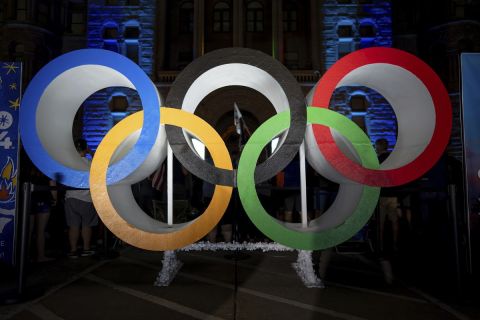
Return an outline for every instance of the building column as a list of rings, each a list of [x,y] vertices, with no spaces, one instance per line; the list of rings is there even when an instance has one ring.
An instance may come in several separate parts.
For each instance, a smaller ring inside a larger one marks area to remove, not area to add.
[[[244,26],[245,22],[244,7],[244,0],[233,0],[233,8],[232,12],[233,16],[233,47],[244,47]]]
[[[194,18],[193,41],[193,59],[198,58],[204,54],[204,46],[205,32],[204,28],[205,22],[204,20],[205,2],[204,0],[194,0]]]
[[[272,1],[272,57],[273,57],[283,63],[284,61],[284,55],[283,32],[283,0],[279,0],[277,1]]]
[[[157,4],[157,8],[156,13],[157,11],[156,36],[156,41],[155,39],[156,47],[156,52],[155,67],[157,78],[159,77],[159,72],[165,69],[165,56],[166,40],[167,18],[167,0],[158,0]]]
[[[311,54],[312,60],[312,66],[313,70],[317,70],[323,72],[322,62],[322,58],[320,54],[321,50],[321,32],[322,24],[321,24],[323,13],[322,15],[321,5],[319,5],[319,1],[315,0],[310,0],[310,9],[311,14],[310,18],[311,22],[311,46],[312,50]]]

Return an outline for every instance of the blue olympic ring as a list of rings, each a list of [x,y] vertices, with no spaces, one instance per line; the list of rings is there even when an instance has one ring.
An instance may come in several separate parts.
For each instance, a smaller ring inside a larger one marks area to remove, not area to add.
[[[89,188],[89,172],[70,168],[51,157],[43,145],[39,136],[36,123],[38,117],[43,116],[37,112],[40,101],[51,83],[65,72],[78,67],[93,66],[100,66],[109,68],[119,73],[129,80],[138,93],[144,109],[143,126],[138,140],[128,154],[108,169],[107,182],[110,185],[123,179],[135,171],[147,157],[155,142],[160,126],[160,108],[161,102],[157,90],[148,75],[134,62],[123,56],[109,51],[97,49],[84,49],[65,54],[55,59],[42,68],[32,80],[25,93],[20,110],[20,131],[24,147],[33,163],[44,173],[51,178],[57,180],[61,174],[61,183],[72,187],[83,188]],[[82,82],[74,85],[82,86]],[[95,81],[94,74],[91,81]]]

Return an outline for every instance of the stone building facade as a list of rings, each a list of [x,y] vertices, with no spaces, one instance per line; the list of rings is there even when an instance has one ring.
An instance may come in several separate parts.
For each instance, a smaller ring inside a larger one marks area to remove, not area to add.
[[[266,0],[249,1],[241,0],[161,0],[157,1],[149,0],[90,0],[88,4],[88,47],[112,50],[125,55],[137,63],[156,83],[164,98],[177,74],[195,58],[214,50],[226,47],[247,47],[259,50],[277,59],[291,70],[307,94],[321,75],[342,56],[360,48],[392,45],[392,30],[391,5],[389,1],[284,0],[280,1]],[[332,108],[350,117],[363,128],[370,133],[373,141],[380,137],[386,137],[394,146],[396,130],[394,114],[386,101],[378,94],[366,88],[341,88],[332,99]],[[104,90],[93,96],[85,105],[83,116],[83,135],[94,149],[105,133],[120,118],[141,108],[136,93],[115,88]],[[219,92],[202,102],[202,108],[197,109],[218,129],[227,130],[227,126],[218,121],[225,121],[232,112],[234,100],[243,101],[239,105],[251,118],[251,123],[255,127],[273,114],[273,106],[248,90],[241,88],[233,88]],[[260,106],[265,111],[259,116],[248,113],[252,105]],[[214,117],[208,114],[208,101],[215,101]]]
[[[355,50],[371,46],[393,46],[414,53],[429,63],[443,79],[449,90],[455,111],[455,121],[451,152],[458,156],[460,152],[460,116],[458,53],[479,51],[480,36],[479,7],[476,1],[464,0],[417,1],[409,0],[280,0],[56,0],[5,0],[0,3],[0,59],[22,61],[24,65],[24,86],[45,63],[62,53],[86,47],[112,50],[125,55],[137,63],[155,82],[162,95],[166,95],[177,74],[192,60],[215,49],[234,46],[254,48],[272,56],[288,67],[307,93],[322,74],[341,57]],[[378,94],[366,88],[340,88],[332,98],[330,107],[349,116],[370,134],[372,140],[385,136],[393,146],[395,142],[395,117],[387,102]],[[116,87],[98,93],[91,97],[79,113],[73,133],[74,137],[84,136],[94,149],[105,132],[118,120],[141,107],[136,93]],[[230,100],[216,112],[224,115],[210,121],[216,122],[231,110]],[[252,93],[230,92],[227,95],[247,100]],[[257,99],[256,103],[268,109],[272,107]],[[211,101],[222,100],[218,92],[216,98]]]

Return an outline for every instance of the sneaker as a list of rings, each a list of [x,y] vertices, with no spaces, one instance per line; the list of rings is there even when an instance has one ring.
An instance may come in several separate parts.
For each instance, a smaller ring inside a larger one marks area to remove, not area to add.
[[[82,251],[80,255],[83,257],[86,257],[91,256],[95,254],[95,251],[91,250],[85,250],[83,251]]]
[[[69,252],[67,255],[68,258],[74,259],[78,258],[78,256],[77,252]]]

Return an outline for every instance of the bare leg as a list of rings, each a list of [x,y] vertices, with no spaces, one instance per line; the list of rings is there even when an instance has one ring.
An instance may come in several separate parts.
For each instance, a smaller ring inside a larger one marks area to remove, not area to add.
[[[37,261],[41,262],[44,261],[49,260],[45,255],[45,232],[47,224],[49,219],[50,213],[42,213],[35,216],[36,220],[36,229],[37,239],[36,237],[37,243],[36,247],[37,249]]]
[[[218,227],[215,227],[208,233],[207,238],[209,242],[214,243],[216,242],[217,228]]]
[[[323,250],[321,253],[319,265],[319,273],[320,279],[324,279],[327,273],[328,266],[330,262],[332,253],[332,248],[330,248]]]
[[[399,229],[399,221],[398,219],[394,219],[396,220],[392,221],[393,240],[393,246],[395,251],[397,251],[398,247],[398,243]]]
[[[293,220],[293,212],[291,211],[285,211],[284,216],[285,222],[292,222]]]
[[[35,217],[34,215],[30,215],[29,218],[29,227],[28,242],[28,246],[29,258],[32,257],[33,253],[31,253],[32,243],[33,234],[35,223]]]
[[[383,259],[380,262],[384,277],[385,282],[389,285],[393,284],[394,277],[393,274],[391,263],[389,260]]]
[[[232,240],[232,225],[230,224],[226,224],[221,226],[221,232],[224,238],[225,242],[231,242]]]
[[[83,249],[86,251],[90,250],[90,244],[92,232],[92,228],[88,226],[82,226],[82,231]]]
[[[71,227],[73,226],[69,227],[69,236],[70,252],[74,253],[75,252],[77,251],[77,245],[80,234],[80,228],[78,227]]]

